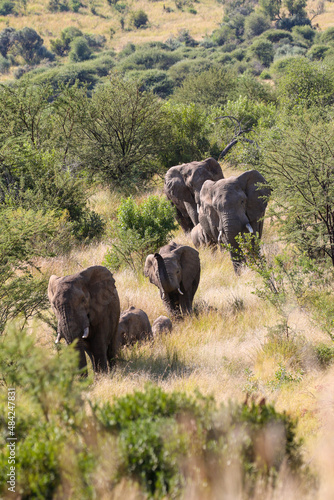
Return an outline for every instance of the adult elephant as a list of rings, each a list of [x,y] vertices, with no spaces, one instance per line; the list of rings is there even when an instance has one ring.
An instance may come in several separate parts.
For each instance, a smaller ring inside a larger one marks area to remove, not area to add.
[[[226,179],[222,179],[215,182],[209,180],[204,183],[200,193],[200,199],[201,209],[199,214],[200,224],[208,235],[213,238],[219,243],[222,242],[231,246],[231,256],[235,271],[239,272],[239,267],[243,260],[240,256],[239,247],[236,236],[249,232],[257,234],[261,239],[263,228],[263,219],[265,212],[268,198],[270,194],[270,189],[262,175],[256,170],[249,170],[238,176],[232,176]]]
[[[196,161],[171,167],[167,172],[165,176],[164,187],[164,192],[166,196],[176,208],[177,214],[177,219],[180,225],[185,232],[191,231],[192,228],[198,224],[198,208],[200,191],[204,182],[207,180],[216,181],[223,178],[223,173],[219,163],[215,159],[210,157],[202,161]]]
[[[178,244],[173,242],[160,249],[159,253],[151,254],[147,256],[144,269],[145,276],[149,278],[150,282],[159,288],[161,297],[168,311],[177,316],[192,313],[192,302],[200,280],[200,261],[198,251],[188,246]]]
[[[112,362],[115,357],[117,348],[117,331],[120,314],[120,303],[113,276],[109,270],[102,266],[92,266],[78,273],[64,277],[50,276],[48,291],[49,300],[58,320],[57,339],[57,344],[63,337],[68,345],[77,339],[76,347],[79,353],[79,366],[82,370],[87,367],[85,352],[89,355],[95,372],[108,372],[108,361]]]

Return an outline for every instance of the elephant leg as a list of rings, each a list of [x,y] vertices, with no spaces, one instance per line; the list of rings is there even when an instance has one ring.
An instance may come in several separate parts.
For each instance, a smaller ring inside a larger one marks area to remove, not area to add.
[[[90,346],[90,356],[92,360],[93,366],[94,371],[97,372],[108,373],[107,349],[104,339],[95,338]]]

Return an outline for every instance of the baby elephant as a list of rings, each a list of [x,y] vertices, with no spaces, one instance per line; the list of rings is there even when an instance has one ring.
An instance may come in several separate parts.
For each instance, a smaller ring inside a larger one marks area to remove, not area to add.
[[[121,314],[119,323],[118,328],[118,338],[120,346],[132,345],[136,342],[141,340],[145,340],[152,337],[152,331],[150,323],[147,314],[142,310],[132,306]]]
[[[160,316],[153,322],[152,329],[153,335],[155,335],[163,333],[170,333],[172,330],[172,323],[170,319],[166,316]]]

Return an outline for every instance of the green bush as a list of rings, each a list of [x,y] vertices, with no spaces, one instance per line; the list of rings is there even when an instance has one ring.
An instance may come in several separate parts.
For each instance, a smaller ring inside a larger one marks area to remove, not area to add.
[[[148,22],[148,17],[144,10],[137,10],[139,11],[134,11],[131,15],[131,24],[137,29],[141,28],[146,26]]]
[[[253,12],[246,18],[244,28],[245,26],[245,37],[251,40],[255,37],[260,35],[271,27],[269,19],[264,15]]]
[[[152,48],[138,49],[127,57],[128,58],[122,60],[121,64],[119,66],[120,70],[125,71],[136,69],[141,69],[141,70],[154,68],[162,70],[167,70],[174,64],[180,60],[180,56],[178,54],[158,48]]]
[[[82,31],[77,28],[73,27],[69,27],[62,30],[59,39],[54,40],[50,40],[51,48],[57,55],[62,56],[67,55],[70,49],[70,45],[73,40],[77,37],[82,37],[83,35]]]
[[[7,58],[3,57],[0,53],[0,72],[1,74],[5,74],[8,73],[10,66],[10,62]]]
[[[319,363],[322,367],[326,367],[332,364],[334,360],[334,346],[330,346],[326,344],[318,344],[315,348],[316,355]]]
[[[122,199],[121,203],[117,211],[117,218],[110,228],[110,234],[112,241],[112,245],[105,257],[104,264],[111,269],[116,269],[125,264],[129,266],[136,271],[142,270],[147,254],[154,252],[160,247],[166,244],[176,227],[174,208],[171,205],[166,199],[155,196],[149,196],[146,200],[137,205],[133,198]]]
[[[183,496],[185,485],[197,485],[198,464],[204,464],[200,469],[200,482],[210,492],[217,486],[217,479],[231,474],[231,465],[240,468],[242,483],[248,499],[256,483],[266,484],[276,478],[282,466],[296,476],[301,476],[300,442],[296,436],[296,422],[284,413],[280,413],[263,400],[258,403],[228,403],[218,407],[212,397],[205,397],[196,391],[192,396],[181,392],[168,393],[150,383],[144,390],[113,399],[113,403],[91,402],[87,397],[88,383],[78,378],[77,357],[74,346],[68,346],[57,356],[46,348],[36,345],[33,335],[11,328],[1,341],[0,358],[0,381],[6,387],[16,387],[15,412],[21,417],[16,420],[16,492],[23,498],[43,499],[57,497],[66,498],[70,490],[71,497],[86,500],[103,495],[107,498],[114,496],[118,483],[138,483],[141,489],[136,496],[152,498],[178,498]],[[6,433],[0,434],[0,495],[4,496],[7,489],[8,451]],[[0,415],[7,416],[8,409],[7,390],[0,393]],[[92,411],[87,414],[87,401]],[[258,446],[265,439],[266,447]]]
[[[268,40],[257,39],[249,48],[249,52],[257,57],[264,66],[269,67],[272,62],[274,58],[274,47],[272,43]]]
[[[11,1],[5,0],[4,0],[0,2],[0,15],[5,16],[6,16],[12,13],[15,7],[15,3]]]
[[[71,61],[75,62],[79,62],[87,60],[91,57],[92,52],[87,41],[84,37],[77,37],[71,42],[70,46],[71,48],[69,53],[69,57]]]
[[[324,45],[313,45],[307,52],[306,56],[312,60],[320,60],[324,59],[324,58],[331,49],[331,47]]]

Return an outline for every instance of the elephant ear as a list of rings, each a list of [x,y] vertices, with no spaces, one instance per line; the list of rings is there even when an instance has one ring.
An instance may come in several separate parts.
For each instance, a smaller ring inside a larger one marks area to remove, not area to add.
[[[54,275],[52,275],[49,280],[48,289],[48,297],[51,304],[56,291],[57,282],[58,282],[60,278],[58,276]]]
[[[115,284],[115,281],[111,272],[105,266],[92,266],[79,273],[80,278],[84,280],[85,284],[90,295],[90,314],[93,313],[100,314],[107,305],[116,300],[118,301],[118,296]]]
[[[193,248],[188,246],[182,246],[173,251],[179,256],[182,272],[182,277],[181,282],[185,291],[190,289],[195,277],[197,276],[200,270],[200,265],[199,252]]]
[[[158,264],[155,255],[151,254],[149,254],[146,259],[144,267],[144,275],[149,278],[150,282],[159,288],[161,288],[161,286],[158,279],[159,274],[158,273]]]
[[[247,202],[246,213],[251,223],[263,216],[267,206],[270,189],[264,177],[256,170],[249,170],[240,175],[238,178],[240,184],[247,197]]]

